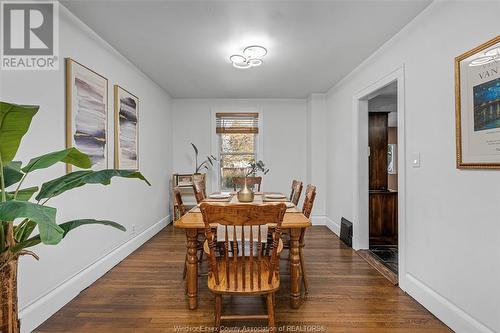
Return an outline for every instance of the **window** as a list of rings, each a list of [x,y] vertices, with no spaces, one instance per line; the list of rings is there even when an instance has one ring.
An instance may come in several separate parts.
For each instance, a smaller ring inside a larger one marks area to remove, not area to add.
[[[227,190],[232,189],[232,177],[241,177],[244,173],[244,169],[248,167],[250,163],[256,161],[256,146],[258,131],[258,113],[216,113],[216,132],[219,136],[219,152],[220,162],[219,177],[221,190]]]

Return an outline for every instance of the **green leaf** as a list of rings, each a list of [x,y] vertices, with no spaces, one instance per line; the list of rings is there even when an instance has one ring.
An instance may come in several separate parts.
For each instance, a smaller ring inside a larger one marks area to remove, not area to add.
[[[29,187],[31,188],[21,189],[18,191],[16,200],[21,201],[29,201],[33,195],[35,193],[38,191],[38,187]],[[11,191],[13,192],[7,192],[6,195],[7,200],[12,200],[14,199],[15,191]],[[2,193],[0,190],[0,194]]]
[[[59,225],[64,231],[63,237],[64,237],[72,230],[83,225],[96,224],[110,226],[125,232],[126,228],[122,225],[118,223],[112,221],[106,220],[84,219],[77,219],[79,220],[74,220],[63,223]]]
[[[12,161],[3,167],[3,172],[5,179],[5,187],[9,187],[11,185],[15,184],[21,180],[24,174],[21,170],[21,166],[22,162],[18,161]]]
[[[21,170],[26,173],[36,170],[49,167],[53,165],[58,162],[62,162],[70,164],[76,166],[80,168],[90,168],[92,164],[90,159],[88,155],[79,151],[78,149],[74,148],[69,148],[63,150],[46,154],[38,157],[32,158],[28,164]]]
[[[74,220],[63,223],[58,226],[63,230],[63,238],[72,230],[79,227],[84,225],[97,224],[109,226],[118,229],[122,231],[126,231],[125,227],[115,222],[106,220],[84,219],[77,219],[79,220]],[[16,245],[13,251],[17,252],[24,248],[30,247],[38,244],[41,242],[40,235],[37,235],[27,240],[23,241]]]
[[[0,157],[4,164],[4,165],[12,161],[16,154],[20,144],[21,140],[28,130],[33,117],[37,112],[40,106],[22,106],[4,102],[0,102]]]
[[[43,184],[40,191],[35,199],[39,201],[42,199],[51,197],[56,196],[68,190],[79,187],[85,185],[82,181],[86,175],[90,175],[93,171],[89,170],[78,171],[72,172],[50,181]]]
[[[194,150],[196,155],[198,155],[198,149],[192,142],[191,144]]]
[[[18,218],[27,218],[37,224],[39,229],[41,241],[45,244],[55,244],[59,243],[63,235],[63,229],[55,223],[56,209],[51,207],[39,205],[34,203],[13,200],[0,203],[0,220],[5,221],[13,221]]]
[[[84,177],[84,181],[87,183],[95,183],[95,184],[99,183],[105,185],[109,185],[111,182],[111,178],[116,177],[114,176],[125,178],[136,178],[142,180],[150,186],[152,185],[149,182],[139,171],[131,170],[123,170],[108,169],[104,170],[96,171],[89,175]]]
[[[53,197],[72,189],[88,184],[97,184],[110,185],[112,177],[137,178],[143,180],[149,185],[151,185],[140,172],[131,170],[122,170],[106,169],[108,170],[94,171],[90,170],[78,171],[73,172],[43,184],[41,189],[36,198],[38,201],[42,199]]]
[[[36,193],[39,189],[39,188],[35,186],[35,187],[26,188],[24,189],[20,189],[17,194],[16,200],[21,201],[29,201],[35,192]],[[10,192],[7,194],[11,195],[14,195],[15,192]]]
[[[15,233],[16,240],[19,242],[25,241],[31,234],[35,228],[36,227],[36,223],[32,221],[28,220],[26,220],[25,224],[21,226],[17,226]]]

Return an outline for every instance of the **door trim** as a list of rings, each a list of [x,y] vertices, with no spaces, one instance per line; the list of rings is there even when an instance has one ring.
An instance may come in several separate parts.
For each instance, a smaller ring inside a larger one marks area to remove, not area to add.
[[[353,246],[354,250],[368,249],[369,241],[368,200],[369,175],[368,152],[368,100],[374,96],[376,91],[395,81],[397,82],[398,141],[398,275],[400,288],[405,290],[406,265],[406,173],[405,107],[404,64],[379,79],[353,96],[352,128],[353,174],[353,215],[355,223],[353,225]]]

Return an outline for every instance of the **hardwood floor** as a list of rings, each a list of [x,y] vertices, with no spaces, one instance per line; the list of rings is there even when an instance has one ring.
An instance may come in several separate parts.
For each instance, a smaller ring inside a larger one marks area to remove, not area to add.
[[[182,279],[185,237],[184,232],[168,226],[50,318],[34,332],[83,332],[87,333],[132,332],[202,332],[194,327],[213,326],[214,310],[214,298],[208,290],[206,282],[199,284],[199,305],[197,310],[188,310],[184,295],[184,284]],[[324,332],[452,332],[448,328],[418,303],[390,283],[351,249],[347,247],[327,227],[311,227],[307,232],[305,254],[310,290],[300,309],[294,310],[289,307],[288,275],[281,276],[282,286],[276,298],[276,321],[280,332],[304,332],[300,325],[310,325]],[[227,298],[223,300],[223,311],[228,314],[240,312],[262,314],[266,309],[265,300],[260,298]],[[264,322],[222,322],[227,326],[248,325],[262,326]],[[191,326],[191,330],[175,329]],[[286,261],[282,260],[283,269],[286,270]]]

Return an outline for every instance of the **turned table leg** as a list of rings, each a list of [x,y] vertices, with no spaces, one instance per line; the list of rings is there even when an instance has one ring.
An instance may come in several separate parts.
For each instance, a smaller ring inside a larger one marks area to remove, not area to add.
[[[301,232],[301,228],[292,228],[290,231],[290,301],[291,307],[295,309],[299,308],[300,304],[300,294],[301,296],[300,287],[301,287],[300,270],[299,242]]]
[[[198,244],[197,235],[197,229],[186,229],[187,243],[187,269],[186,284],[187,288],[188,303],[189,309],[193,310],[197,308],[197,298],[198,280],[197,282],[198,274],[198,267],[197,248]]]

